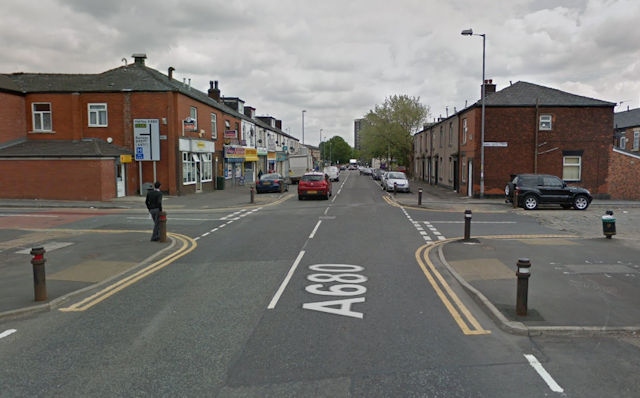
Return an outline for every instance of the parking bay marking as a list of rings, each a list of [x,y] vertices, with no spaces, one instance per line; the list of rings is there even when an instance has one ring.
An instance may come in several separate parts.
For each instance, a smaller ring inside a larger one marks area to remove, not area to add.
[[[434,244],[428,244],[421,247],[416,251],[415,256],[417,261],[423,272],[439,297],[464,334],[467,335],[479,335],[490,334],[491,331],[484,329],[449,286],[430,260],[429,255],[430,251],[445,241]]]

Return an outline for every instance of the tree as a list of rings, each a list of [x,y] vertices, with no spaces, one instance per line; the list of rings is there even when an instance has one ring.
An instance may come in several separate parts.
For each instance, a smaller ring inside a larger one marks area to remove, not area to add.
[[[350,159],[353,151],[350,145],[340,136],[335,136],[327,141],[321,142],[319,146],[322,159],[325,163],[335,164],[339,162],[344,163]]]
[[[405,95],[395,95],[386,99],[382,105],[376,105],[374,110],[370,110],[364,118],[363,127],[360,132],[363,152],[371,158],[384,158],[401,166],[405,166],[410,173],[411,169],[413,149],[413,135],[421,129],[429,114],[429,108],[421,104],[418,98]]]

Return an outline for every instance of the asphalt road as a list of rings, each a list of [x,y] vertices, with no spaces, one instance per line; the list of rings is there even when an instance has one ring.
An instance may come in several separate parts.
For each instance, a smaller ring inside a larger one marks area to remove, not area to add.
[[[347,397],[444,396],[448,397],[637,396],[637,383],[628,381],[640,370],[637,342],[633,336],[601,337],[516,336],[502,332],[484,311],[426,250],[441,240],[463,235],[462,215],[456,211],[447,212],[405,208],[389,201],[370,178],[347,172],[335,185],[332,199],[299,201],[292,191],[288,200],[269,206],[191,213],[184,210],[170,219],[173,231],[189,238],[188,250],[159,269],[81,311],[53,311],[24,318],[0,321],[0,332],[15,331],[0,340],[1,397],[26,396],[64,396]],[[473,234],[540,234],[557,230],[540,218],[549,211],[526,214],[492,209],[474,212]],[[140,229],[149,221],[123,213],[100,218],[100,228]],[[70,222],[69,227],[96,227],[94,219]]]

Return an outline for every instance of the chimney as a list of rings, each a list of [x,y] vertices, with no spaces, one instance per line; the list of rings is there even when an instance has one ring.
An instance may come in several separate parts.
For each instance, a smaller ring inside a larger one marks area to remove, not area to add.
[[[133,54],[132,56],[134,59],[134,63],[137,64],[144,66],[145,64],[145,59],[147,58],[146,54],[142,53],[137,53],[139,54]]]
[[[487,79],[484,81],[485,91],[485,95],[488,95],[496,92],[496,85],[492,83],[492,79]],[[482,97],[482,91],[481,93],[481,99]]]
[[[168,70],[168,79],[171,80],[173,79],[173,71],[176,69],[173,67],[169,67]]]
[[[220,102],[220,91],[218,87],[218,81],[210,81],[210,87],[208,91],[208,96],[218,102]]]

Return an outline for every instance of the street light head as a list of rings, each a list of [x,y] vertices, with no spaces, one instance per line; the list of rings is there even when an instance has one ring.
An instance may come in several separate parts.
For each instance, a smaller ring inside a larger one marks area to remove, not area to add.
[[[461,32],[461,36],[462,35],[470,36],[473,35],[473,31],[470,27],[470,29],[466,29]]]

